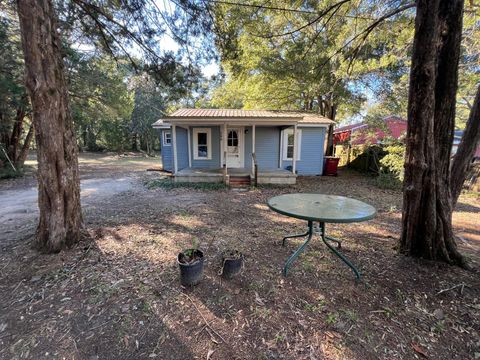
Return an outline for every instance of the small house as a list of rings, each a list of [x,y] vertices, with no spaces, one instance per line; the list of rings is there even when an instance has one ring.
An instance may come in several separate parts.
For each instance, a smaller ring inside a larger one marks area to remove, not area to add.
[[[287,111],[248,110],[226,109],[180,109],[154,123],[153,127],[160,130],[163,170],[171,171],[176,182],[224,182],[228,184],[240,183],[245,184],[254,183],[295,184],[297,175],[321,175],[323,170],[325,142],[327,129],[334,121],[314,113]]]

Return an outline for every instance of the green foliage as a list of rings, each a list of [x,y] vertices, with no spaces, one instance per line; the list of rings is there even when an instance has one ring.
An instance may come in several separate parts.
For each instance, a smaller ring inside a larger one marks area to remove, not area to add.
[[[13,152],[13,142],[16,146],[21,145],[24,136],[23,125],[29,122],[25,117],[29,111],[29,103],[24,84],[24,75],[22,53],[18,29],[14,20],[6,14],[0,13],[0,49],[2,49],[2,54],[0,57],[0,144],[10,156],[12,162],[16,162],[16,155],[18,155],[18,148],[16,153]],[[18,137],[13,134],[15,127],[18,131]],[[6,159],[2,163],[7,166]],[[23,114],[20,118],[17,114]],[[4,155],[0,152],[0,157]]]
[[[170,179],[158,179],[154,180],[146,181],[145,186],[150,189],[163,188],[161,189],[170,190],[180,188],[185,188],[199,190],[223,190],[228,189],[228,186],[222,183],[199,183],[179,182],[175,182]]]
[[[405,145],[401,143],[393,143],[384,147],[385,155],[379,160],[380,166],[379,173],[375,180],[376,185],[385,189],[401,189],[403,183],[404,175],[405,147]]]
[[[402,187],[402,183],[396,176],[391,173],[380,172],[376,178],[374,180],[375,185],[382,189],[397,190],[401,189]]]
[[[381,172],[386,173],[390,173],[401,182],[403,182],[404,176],[405,149],[405,144],[393,144],[388,146],[383,149],[388,153],[380,160],[381,168]]]
[[[78,141],[83,148],[92,151],[106,149],[120,152],[129,149],[131,145],[130,124],[130,117],[133,107],[133,97],[128,88],[125,80],[129,74],[129,69],[125,63],[115,64],[110,58],[86,55],[69,48],[67,61],[72,114],[74,119]]]
[[[0,120],[1,118],[0,127],[12,126],[11,122],[14,119],[17,108],[26,105],[26,101],[24,97],[26,93],[23,84],[23,68],[22,53],[19,36],[15,29],[14,22],[10,19],[0,15],[0,47],[2,50],[2,55],[0,58]]]
[[[301,11],[283,12],[265,7],[254,9],[224,5],[216,5],[215,10],[215,28],[218,34],[217,45],[220,50],[226,81],[213,94],[211,104],[215,107],[297,109],[316,111],[333,119],[337,110],[339,117],[357,114],[366,99],[367,90],[388,97],[398,80],[409,72],[409,47],[413,34],[413,11],[407,11],[381,22],[364,36],[366,30],[376,17],[393,9],[387,2],[377,3],[354,1],[340,3],[334,0],[302,3]],[[267,5],[298,9],[298,3],[291,1],[274,2]],[[317,14],[325,14],[316,19]]]

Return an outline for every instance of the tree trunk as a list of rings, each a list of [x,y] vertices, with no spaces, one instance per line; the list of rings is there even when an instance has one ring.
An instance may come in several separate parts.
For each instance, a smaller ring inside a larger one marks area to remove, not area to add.
[[[334,121],[336,117],[336,104],[333,103],[332,94],[327,97],[320,97],[321,101],[321,115],[326,117]],[[328,127],[327,142],[325,153],[326,156],[332,156],[334,152],[334,146],[333,141],[334,133],[333,135],[334,127],[335,126],[331,125]]]
[[[33,111],[33,121],[36,135],[38,170],[38,201],[40,216],[36,234],[36,244],[39,249],[48,252],[56,252],[79,241],[82,222],[76,140],[70,111],[64,65],[61,52],[62,47],[52,1],[48,0],[17,0],[20,25],[26,72],[26,84],[31,100]]]
[[[25,109],[23,105],[20,105],[17,109],[13,128],[8,148],[8,154],[12,161],[15,161],[17,157],[19,146],[20,148],[20,142],[23,129],[23,125],[25,116]],[[23,96],[22,98],[22,103],[23,102]]]
[[[457,250],[451,223],[452,209],[449,166],[455,116],[455,97],[457,89],[458,67],[463,11],[463,0],[418,0],[411,70],[408,110],[408,127],[407,131],[403,209],[402,218],[402,232],[400,242],[400,251],[408,255],[458,264],[465,265],[464,260]]]
[[[451,171],[451,181],[452,207],[454,208],[462,189],[464,181],[468,171],[477,147],[480,143],[480,88],[479,86],[475,99],[473,106],[472,106],[465,130],[454,158]]]
[[[131,145],[131,150],[134,151],[138,151],[138,136],[136,132],[134,132],[133,134],[132,132]]]
[[[15,161],[16,165],[24,167],[23,166],[27,157],[30,146],[34,133],[34,128],[33,124],[31,124],[29,130],[25,139],[21,150],[20,153]]]

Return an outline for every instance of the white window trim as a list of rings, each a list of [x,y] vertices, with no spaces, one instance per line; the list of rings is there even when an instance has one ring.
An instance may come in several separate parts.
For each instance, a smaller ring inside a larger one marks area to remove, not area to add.
[[[163,145],[166,146],[171,146],[172,144],[172,134],[171,130],[165,130],[163,133]],[[166,143],[168,142],[165,140],[167,140],[166,135],[167,133],[170,134],[170,143]]]
[[[193,156],[194,160],[211,160],[212,158],[211,132],[211,128],[193,128]],[[206,133],[207,135],[207,157],[199,157],[198,154],[198,134],[201,133]]]
[[[293,135],[294,130],[292,129],[285,129],[282,133],[282,160],[287,161],[292,161],[293,159],[292,157],[290,158],[287,157],[288,141],[288,135]],[[296,154],[297,156],[296,161],[299,161],[301,158],[301,149],[302,135],[302,131],[301,129],[297,129],[297,139]]]

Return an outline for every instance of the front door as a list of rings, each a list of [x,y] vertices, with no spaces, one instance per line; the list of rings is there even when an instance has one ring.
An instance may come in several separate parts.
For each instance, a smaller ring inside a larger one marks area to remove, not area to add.
[[[243,161],[243,128],[227,128],[227,168],[241,168],[244,166]]]

